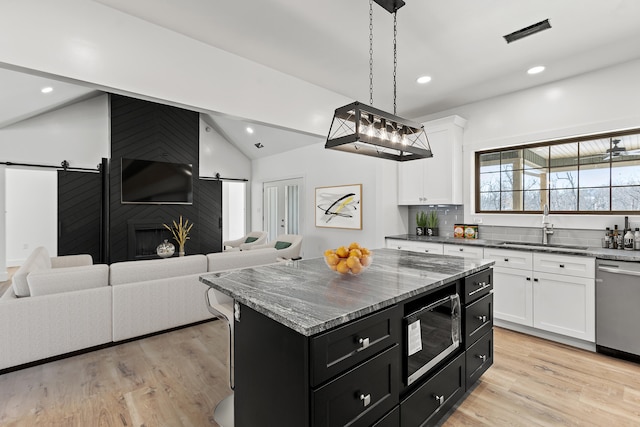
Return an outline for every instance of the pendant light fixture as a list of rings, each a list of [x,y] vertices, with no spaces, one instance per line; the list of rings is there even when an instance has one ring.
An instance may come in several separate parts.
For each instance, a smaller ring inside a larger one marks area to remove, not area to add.
[[[396,116],[397,107],[396,103],[397,93],[396,77],[397,61],[397,10],[406,4],[401,0],[376,0],[374,1],[394,16],[394,30],[393,47],[394,51],[393,66],[393,115],[384,111],[373,107],[373,0],[369,0],[369,56],[370,106],[357,101],[336,109],[334,115],[325,146],[326,149],[331,149],[400,161],[405,161],[433,157],[424,127],[421,124]]]

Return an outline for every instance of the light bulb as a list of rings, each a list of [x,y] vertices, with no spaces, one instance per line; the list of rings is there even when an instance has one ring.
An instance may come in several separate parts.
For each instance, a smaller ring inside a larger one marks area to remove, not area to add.
[[[391,134],[391,142],[396,143],[398,143],[399,142],[399,138],[397,130],[394,129]]]

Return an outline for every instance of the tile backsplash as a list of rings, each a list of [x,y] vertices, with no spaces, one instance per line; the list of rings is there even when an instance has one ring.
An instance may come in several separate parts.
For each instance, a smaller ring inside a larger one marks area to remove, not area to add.
[[[409,206],[408,212],[409,218],[409,234],[415,234],[416,222],[416,213],[420,211],[428,212],[435,209],[438,213],[439,219],[439,235],[445,237],[453,237],[453,224],[465,223],[463,205],[438,205],[436,206]],[[528,227],[496,226],[479,224],[479,239],[537,243],[542,241],[542,229],[538,227]],[[553,234],[549,236],[550,243],[557,244],[597,247],[601,245],[601,239],[604,235],[604,230],[566,229],[556,227]]]

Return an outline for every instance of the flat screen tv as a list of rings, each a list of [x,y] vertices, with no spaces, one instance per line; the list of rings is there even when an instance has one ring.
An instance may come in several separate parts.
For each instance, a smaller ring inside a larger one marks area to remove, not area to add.
[[[193,187],[192,164],[187,164],[121,158],[121,203],[126,204],[193,204]]]

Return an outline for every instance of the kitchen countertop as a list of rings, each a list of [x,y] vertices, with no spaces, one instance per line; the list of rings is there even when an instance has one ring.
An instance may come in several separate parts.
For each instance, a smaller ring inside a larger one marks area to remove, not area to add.
[[[494,261],[415,253],[390,249],[377,249],[373,251],[373,263],[359,275],[340,275],[327,267],[323,258],[316,258],[226,272],[205,274],[200,277],[200,281],[253,309],[306,336],[311,336],[432,289],[490,267]]]
[[[504,245],[505,240],[473,239],[433,236],[420,236],[408,234],[401,234],[403,235],[386,236],[387,239],[393,239],[422,242],[478,246],[510,250],[531,251],[594,257],[600,259],[634,262],[640,262],[640,251],[629,251],[596,247],[589,247],[583,250],[571,250],[570,247],[565,248],[561,247],[542,247],[543,245],[532,247],[517,247]],[[509,241],[510,243],[517,244],[520,242],[514,241]]]

